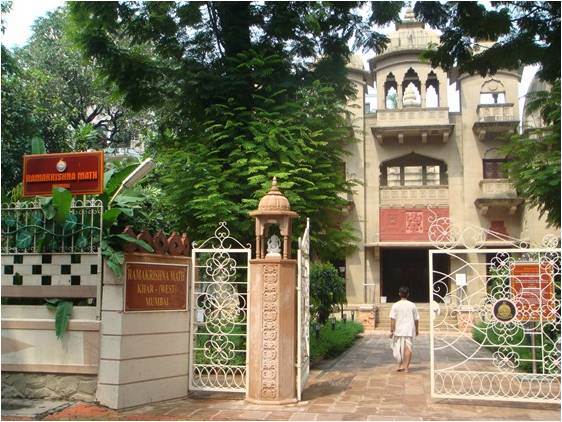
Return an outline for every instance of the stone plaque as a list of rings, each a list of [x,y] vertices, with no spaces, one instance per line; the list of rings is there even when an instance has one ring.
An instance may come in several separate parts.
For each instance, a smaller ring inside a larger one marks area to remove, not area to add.
[[[125,311],[153,311],[186,310],[187,299],[187,292],[188,266],[175,264],[163,264],[132,262],[127,262],[126,267],[125,292]]]

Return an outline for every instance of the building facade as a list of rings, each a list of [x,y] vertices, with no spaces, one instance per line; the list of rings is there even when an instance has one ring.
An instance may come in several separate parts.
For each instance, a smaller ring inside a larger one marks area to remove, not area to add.
[[[448,73],[421,60],[420,56],[430,43],[439,43],[439,36],[417,21],[410,10],[389,36],[390,42],[386,50],[369,61],[370,71],[364,70],[362,57],[355,55],[348,66],[350,79],[357,89],[357,98],[349,104],[358,142],[351,147],[346,162],[347,177],[359,181],[350,199],[352,203],[347,218],[352,223],[360,238],[355,252],[346,258],[345,273],[349,308],[368,308],[396,300],[398,287],[406,284],[412,291],[412,300],[422,303],[430,301],[429,286],[428,251],[432,245],[428,236],[428,227],[434,217],[451,217],[457,224],[476,226],[498,233],[497,237],[487,240],[489,246],[502,247],[501,235],[538,243],[550,230],[535,210],[527,208],[502,173],[502,135],[515,132],[519,127],[519,106],[518,89],[522,72],[500,71],[492,76],[486,76]],[[456,85],[460,98],[460,112],[451,112],[449,108],[448,83]],[[365,99],[368,84],[377,87],[377,105],[375,111],[366,110]],[[435,267],[448,273],[450,262],[434,262]]]

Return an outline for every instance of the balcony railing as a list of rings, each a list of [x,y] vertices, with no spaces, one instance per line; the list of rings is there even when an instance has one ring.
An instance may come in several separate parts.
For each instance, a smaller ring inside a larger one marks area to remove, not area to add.
[[[433,186],[406,186],[396,187],[380,186],[380,208],[407,208],[431,206],[436,207],[444,207],[449,205],[449,190],[447,185],[437,185]]]
[[[504,104],[481,104],[477,106],[478,121],[482,123],[487,122],[517,122],[518,118],[515,112],[514,104],[510,103],[506,103]]]
[[[504,104],[480,104],[477,108],[477,121],[473,124],[473,129],[479,140],[482,141],[493,140],[499,134],[513,132],[516,130],[519,123],[513,103],[508,103]]]
[[[484,179],[480,181],[481,197],[486,198],[516,198],[517,194],[515,189],[511,183],[506,179]]]
[[[377,110],[377,127],[383,128],[388,127],[399,127],[439,125],[449,125],[449,108],[403,108],[405,109],[381,110]]]
[[[516,212],[519,206],[523,203],[523,199],[518,196],[516,191],[511,183],[506,179],[484,179],[479,182],[480,188],[480,196],[475,200],[475,204],[481,215],[486,215],[490,209],[507,210],[511,216]]]

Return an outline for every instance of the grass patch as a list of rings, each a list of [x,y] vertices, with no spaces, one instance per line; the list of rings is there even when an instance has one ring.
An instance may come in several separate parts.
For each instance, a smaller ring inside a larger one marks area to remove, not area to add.
[[[510,352],[514,352],[518,357],[518,363],[517,370],[528,373],[532,373],[532,348],[530,335],[525,333],[521,328],[514,329],[511,336],[508,341],[499,338],[493,328],[493,324],[488,324],[484,322],[479,322],[474,327],[472,333],[473,339],[485,347],[492,352],[499,350],[505,353]],[[542,340],[540,335],[535,335],[535,361],[538,374],[542,372],[543,352],[550,352],[555,346],[548,338],[544,337],[544,344],[542,344]],[[546,368],[545,372],[549,373],[551,368]]]
[[[204,349],[207,344],[209,348],[207,356],[204,350],[196,350],[194,363],[199,364],[214,364],[219,363],[231,365],[240,365],[242,366],[246,364],[246,339],[245,335],[246,331],[246,326],[239,322],[238,323],[225,326],[219,331],[217,327],[202,325],[199,326],[195,340],[195,347]],[[221,353],[217,353],[215,346],[219,346],[223,349]],[[213,345],[213,340],[218,343]],[[220,333],[220,337],[215,336]],[[237,350],[240,352],[233,352]]]
[[[327,358],[332,358],[338,356],[350,347],[358,337],[358,335],[364,331],[363,325],[354,321],[349,321],[345,323],[342,321],[337,321],[334,330],[330,322],[319,329],[321,330],[317,338],[315,331],[311,327],[310,334],[310,353],[311,361],[314,362]]]

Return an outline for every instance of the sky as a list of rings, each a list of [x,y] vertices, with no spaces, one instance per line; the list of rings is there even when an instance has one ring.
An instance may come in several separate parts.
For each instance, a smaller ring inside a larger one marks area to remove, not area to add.
[[[12,9],[8,16],[4,17],[6,24],[6,30],[2,37],[2,44],[10,48],[23,46],[32,34],[32,24],[37,18],[45,15],[65,3],[61,0],[13,0]],[[524,69],[519,89],[520,107],[519,113],[521,117],[524,102],[524,96],[539,66],[529,66]],[[460,107],[458,101],[458,97],[453,86],[449,86],[448,92],[450,109],[452,111],[459,111]],[[366,98],[366,102],[373,104],[373,108],[376,103],[374,95],[375,91],[371,88]],[[366,54],[364,57],[364,64],[366,69],[368,69],[367,60],[375,54]],[[387,33],[393,30],[392,25],[383,29],[381,32]]]

